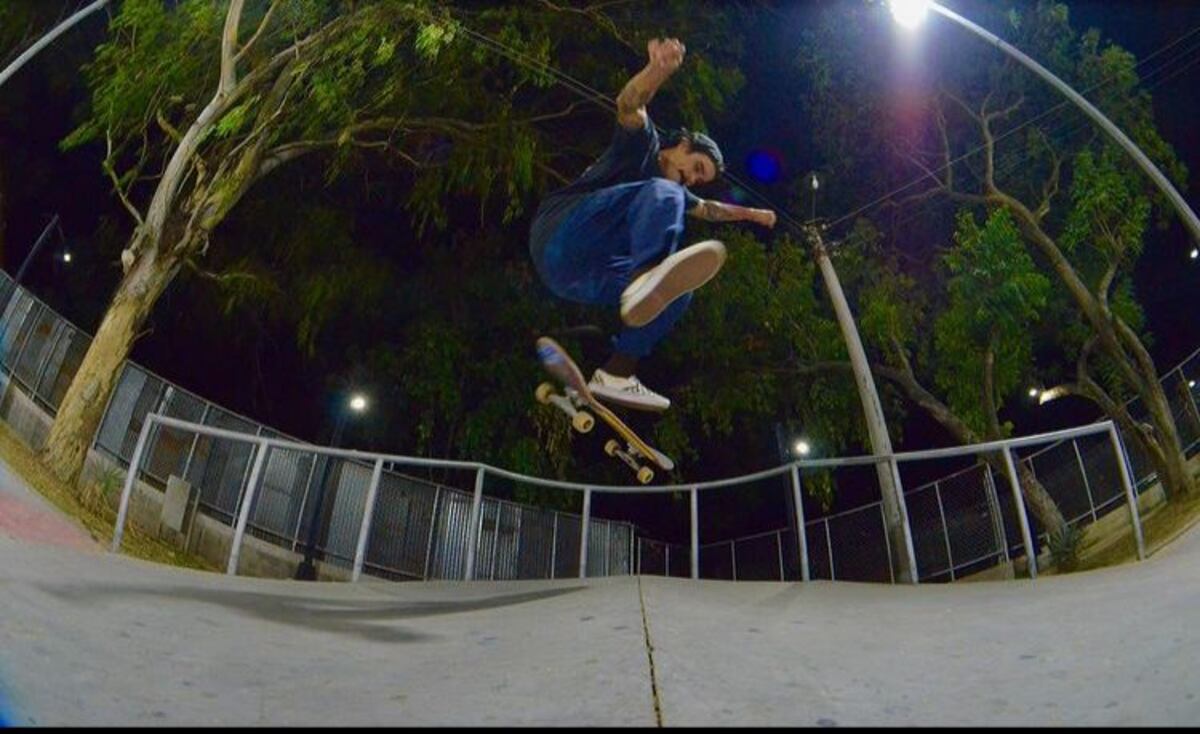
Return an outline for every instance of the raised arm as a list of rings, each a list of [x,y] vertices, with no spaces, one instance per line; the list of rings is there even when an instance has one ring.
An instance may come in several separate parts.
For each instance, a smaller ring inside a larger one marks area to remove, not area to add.
[[[707,221],[716,222],[725,222],[748,221],[771,228],[776,224],[776,214],[773,210],[751,208],[709,200],[702,200],[697,206],[687,212],[690,216]]]
[[[618,121],[621,126],[628,129],[638,129],[646,125],[646,106],[660,87],[680,66],[686,51],[684,45],[676,39],[655,40],[648,41],[647,48],[649,60],[646,66],[627,82],[616,100]]]

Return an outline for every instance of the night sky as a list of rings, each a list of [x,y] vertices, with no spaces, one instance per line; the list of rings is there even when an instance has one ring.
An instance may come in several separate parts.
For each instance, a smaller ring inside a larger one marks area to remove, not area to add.
[[[88,332],[93,332],[117,281],[119,268],[99,256],[97,242],[122,242],[128,234],[98,228],[102,216],[125,222],[98,164],[100,150],[93,148],[62,155],[55,145],[72,128],[77,109],[87,94],[76,71],[88,58],[90,47],[104,38],[104,18],[99,14],[46,52],[0,91],[0,153],[10,160],[10,196],[3,267],[13,275],[52,214],[59,214],[75,260],[68,267],[51,254],[63,251],[58,239],[32,263],[25,282],[43,299]],[[131,358],[184,387],[240,413],[307,440],[326,440],[330,429],[326,376],[308,374],[291,338],[227,349],[216,331],[200,330],[184,341],[169,335],[189,326],[193,317],[172,307],[181,287],[173,285],[152,316],[152,332],[137,343]],[[742,116],[712,132],[722,144],[732,172],[775,201],[783,199],[791,178],[810,170],[812,153],[802,114],[790,93],[796,81],[785,78],[799,32],[823,3],[776,3],[754,42],[755,51],[744,71],[747,79]],[[1135,281],[1155,338],[1152,354],[1163,372],[1200,347],[1200,327],[1193,315],[1200,263],[1187,258],[1193,245],[1178,221],[1166,232],[1151,230]],[[1071,0],[1072,25],[1078,32],[1093,25],[1140,60],[1200,26],[1200,3],[1189,0],[1124,1]],[[1196,91],[1200,73],[1199,33],[1147,65],[1147,71],[1163,66],[1152,87],[1159,128],[1189,168],[1191,188],[1183,195],[1200,208],[1194,189],[1200,172],[1200,140]],[[1063,401],[1028,410],[1016,416],[1019,434],[1051,429],[1097,418],[1093,407]],[[944,434],[910,412],[900,450],[947,444]],[[943,34],[966,33],[941,18],[929,19],[925,42],[935,45]],[[945,3],[969,18],[974,1]],[[793,211],[795,218],[807,219],[808,211]],[[822,216],[839,216],[845,212],[821,211]],[[388,451],[390,446],[359,446]]]

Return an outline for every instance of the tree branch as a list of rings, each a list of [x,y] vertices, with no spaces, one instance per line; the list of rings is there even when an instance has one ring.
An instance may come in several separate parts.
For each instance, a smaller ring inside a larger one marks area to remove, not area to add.
[[[241,60],[259,39],[268,25],[275,11],[280,4],[280,0],[273,0],[259,25],[256,31],[237,53],[233,60],[235,64]]]
[[[1047,181],[1043,183],[1042,190],[1043,196],[1042,200],[1033,215],[1040,223],[1050,211],[1050,203],[1052,199],[1059,192],[1062,160],[1048,140],[1045,141],[1053,161],[1052,171]]]
[[[112,164],[113,149],[111,129],[106,132],[107,148],[107,154],[102,163],[103,168],[113,182],[114,189],[123,205],[137,223],[138,228],[143,227],[145,222],[142,215],[129,199],[126,192],[123,188]]]
[[[244,4],[244,0],[232,0],[227,13],[222,37],[220,81],[217,95],[229,94],[236,86],[236,60],[235,52],[240,18]]]

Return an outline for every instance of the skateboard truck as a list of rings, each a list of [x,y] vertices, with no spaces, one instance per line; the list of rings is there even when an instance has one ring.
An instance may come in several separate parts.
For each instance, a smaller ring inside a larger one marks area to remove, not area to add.
[[[634,456],[641,454],[631,445],[627,445],[627,449],[622,449],[619,442],[614,439],[609,439],[604,446],[604,450],[607,455],[619,458],[628,466],[636,472],[638,481],[642,484],[649,484],[654,479],[654,472],[651,467],[640,464]]]
[[[600,418],[624,441],[624,445],[615,439],[608,440],[604,448],[608,456],[618,458],[635,472],[639,483],[646,484],[653,480],[655,471],[648,463],[667,471],[674,469],[674,461],[648,444],[590,392],[587,383],[578,367],[562,347],[550,337],[541,337],[537,343],[538,360],[563,388],[561,394],[556,384],[549,382],[540,383],[534,393],[538,403],[552,405],[570,418],[573,429],[581,433],[588,433],[594,428],[596,416]]]
[[[575,391],[567,390],[565,395],[557,393],[553,384],[548,382],[543,382],[538,386],[535,396],[539,403],[546,404],[552,404],[557,407],[570,417],[574,429],[581,433],[588,433],[594,428],[595,420],[590,413],[577,407],[576,403],[585,404],[582,400],[571,394]]]

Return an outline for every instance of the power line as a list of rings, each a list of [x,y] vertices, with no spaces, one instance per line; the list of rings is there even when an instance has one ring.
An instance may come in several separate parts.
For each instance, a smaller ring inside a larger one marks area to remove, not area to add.
[[[928,179],[930,174],[924,174],[914,180],[831,222],[831,227],[850,219],[867,210],[883,204],[893,197],[910,189]],[[1065,100],[995,138],[993,146],[1031,125],[1069,106],[1070,100]],[[1134,67],[1137,68],[1182,42],[1186,39],[1200,32],[1200,25],[1174,41],[1149,55]],[[939,173],[986,149],[987,145],[982,145],[932,170],[932,173]],[[1098,81],[1080,93],[1085,95],[1113,82],[1117,78],[1114,76]],[[1147,79],[1160,71],[1175,61],[1168,61],[1148,75]],[[1198,44],[1174,58],[1178,59],[1200,48]]]
[[[1183,73],[1200,62],[1200,54],[1150,84],[1145,83],[1166,69],[1200,48],[1199,43],[1189,49],[1177,55],[1145,76],[1140,82],[1144,91],[1151,91]],[[1059,122],[1053,127],[1043,131],[1048,138],[1071,137],[1092,127],[1090,120],[1082,118],[1068,119]],[[1029,158],[1024,152],[1015,150],[1001,155],[994,163],[994,176],[998,178],[1009,175]],[[910,211],[904,218],[894,224],[901,226],[925,214],[932,208],[943,205],[945,201],[932,201],[924,203]],[[996,138],[993,144],[997,144],[1011,134],[1055,112],[1061,111],[1068,103],[1064,101],[1011,131]],[[986,144],[952,161],[950,166],[985,148]],[[1192,35],[1200,31],[1199,26],[1187,35]],[[1098,88],[1103,84],[1095,84],[1088,91]],[[923,181],[929,176],[922,176],[917,182]],[[938,171],[944,170],[949,166],[943,165]]]
[[[615,99],[545,62],[527,55],[509,45],[474,30],[461,21],[456,20],[456,27],[473,40],[509,60],[532,68],[549,76],[571,91],[610,110],[616,107]],[[778,206],[769,198],[730,172],[725,172],[724,177],[747,194],[773,209],[778,219],[797,228],[803,228],[804,222],[796,217],[785,207]],[[883,203],[925,181],[930,176],[926,174],[827,224],[831,228]],[[993,146],[1071,105],[1065,100],[995,138]],[[1139,68],[1200,32],[1199,25],[1144,58],[1134,68]],[[1166,61],[1138,82],[1142,84],[1181,58],[1200,48],[1199,44]],[[986,149],[984,144],[962,155],[932,171],[939,173]],[[1098,81],[1087,88],[1080,94],[1088,94],[1115,81],[1115,76]],[[1007,173],[1024,159],[1024,154],[1008,154],[1018,156],[1002,162]],[[1194,64],[1194,60],[1145,89],[1151,89],[1180,73]],[[655,129],[661,134],[665,131],[656,124]],[[927,207],[940,202],[931,202]],[[910,221],[911,216],[902,221]]]

